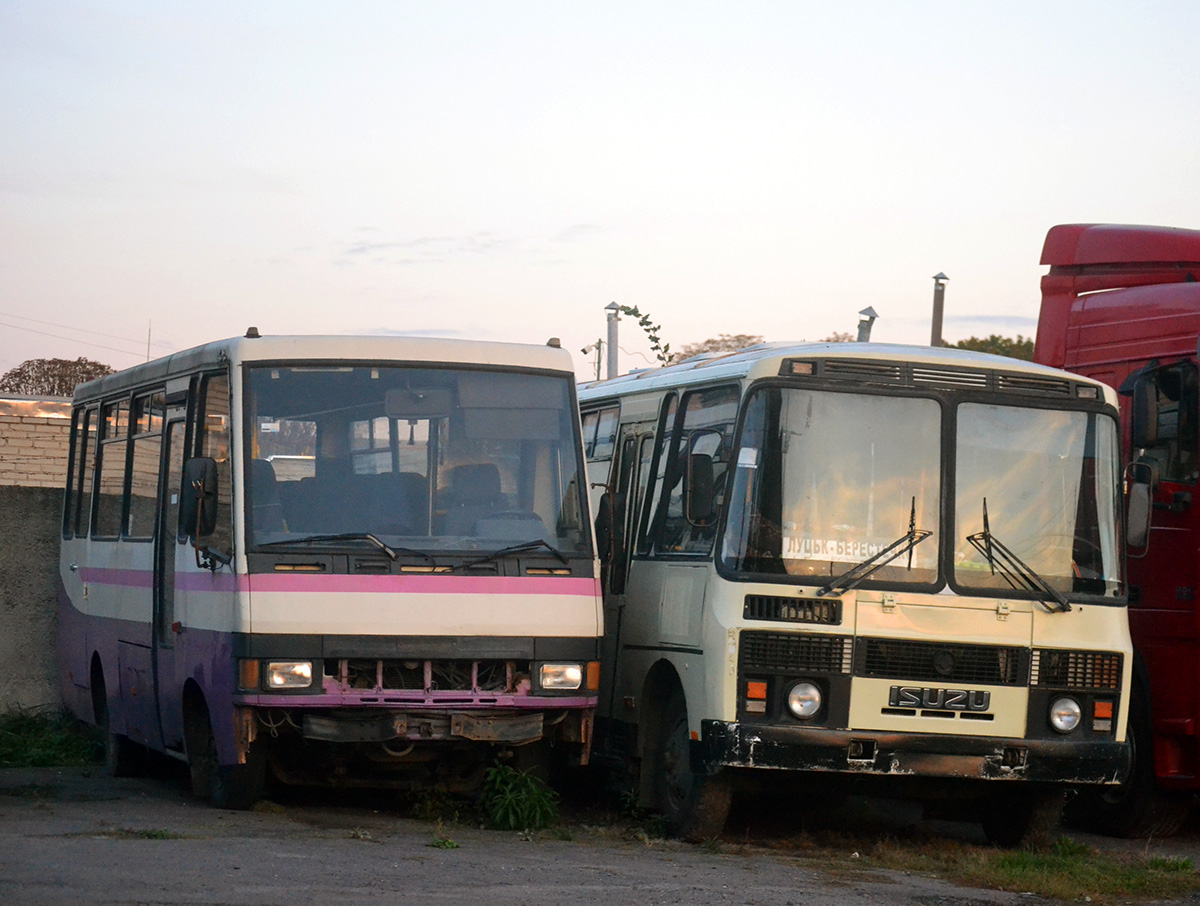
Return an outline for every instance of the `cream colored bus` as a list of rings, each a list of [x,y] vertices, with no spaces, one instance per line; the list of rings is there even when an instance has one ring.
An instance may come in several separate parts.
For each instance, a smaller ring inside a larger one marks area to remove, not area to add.
[[[1062,791],[1071,786],[1117,783],[1130,763],[1125,737],[1131,657],[1122,571],[1120,441],[1115,392],[1095,381],[1015,360],[954,350],[868,344],[760,345],[730,356],[706,357],[589,385],[579,392],[606,599],[597,751],[614,763],[636,765],[642,799],[662,811],[673,834],[696,840],[715,835],[726,821],[735,779],[769,782],[785,770],[828,787],[843,778],[880,793],[955,797],[973,804],[991,840],[1011,845],[1061,807]]]

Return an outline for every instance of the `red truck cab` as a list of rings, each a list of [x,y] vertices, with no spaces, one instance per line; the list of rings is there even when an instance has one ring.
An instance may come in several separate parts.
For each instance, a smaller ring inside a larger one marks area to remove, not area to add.
[[[1130,628],[1135,647],[1135,677],[1130,722],[1135,764],[1129,780],[1118,791],[1095,795],[1080,804],[1085,818],[1100,829],[1125,836],[1164,835],[1182,825],[1200,783],[1200,746],[1196,737],[1200,716],[1200,608],[1196,605],[1200,578],[1200,500],[1195,499],[1200,476],[1200,405],[1198,401],[1198,341],[1200,337],[1200,230],[1104,224],[1070,224],[1049,229],[1040,261],[1051,269],[1041,280],[1042,300],[1035,347],[1035,361],[1096,378],[1120,390],[1127,486],[1140,489],[1151,504],[1148,531],[1130,539],[1128,571]]]

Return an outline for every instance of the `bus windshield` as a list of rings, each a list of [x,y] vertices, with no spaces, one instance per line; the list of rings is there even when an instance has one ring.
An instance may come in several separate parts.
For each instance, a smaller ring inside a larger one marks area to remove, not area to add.
[[[882,554],[863,582],[930,587],[942,584],[938,566],[941,547],[950,547],[953,586],[962,593],[1043,597],[1045,584],[1055,593],[1111,595],[1120,593],[1120,560],[1115,547],[1119,478],[1115,471],[1117,435],[1114,420],[1094,413],[964,402],[955,407],[953,457],[943,469],[943,406],[935,399],[768,387],[756,390],[748,400],[721,555],[723,567],[734,572],[775,574],[827,584]],[[953,532],[941,525],[943,480],[953,472]]]
[[[575,442],[574,409],[569,376],[429,366],[341,365],[269,366],[248,367],[246,379],[247,471],[247,537],[251,546],[297,544],[339,536],[370,536],[392,547],[422,550],[492,551],[532,542],[566,553],[590,553],[581,495],[584,484]]]
[[[757,390],[748,403],[722,552],[726,567],[736,571],[783,574],[825,581],[883,552],[912,530],[930,532],[924,543],[913,545],[873,573],[871,580],[931,585],[937,578],[941,408],[936,400],[863,395],[771,387]]]
[[[955,482],[954,580],[962,588],[993,590],[1013,587],[1014,575],[998,561],[994,541],[1012,550],[1023,564],[1057,591],[1113,595],[1120,592],[1120,560],[1115,545],[1120,477],[1116,472],[1117,426],[1113,419],[1079,411],[1045,410],[965,402],[958,407]],[[970,543],[973,535],[982,543]]]

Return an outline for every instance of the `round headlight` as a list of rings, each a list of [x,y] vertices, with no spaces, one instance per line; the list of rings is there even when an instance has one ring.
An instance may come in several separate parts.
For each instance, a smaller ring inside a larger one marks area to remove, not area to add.
[[[1056,731],[1066,734],[1074,731],[1080,724],[1082,717],[1082,710],[1078,702],[1071,698],[1062,698],[1054,701],[1050,708],[1049,719],[1052,726]]]
[[[793,715],[800,719],[809,719],[813,717],[820,711],[822,701],[820,689],[811,682],[799,682],[792,686],[787,695],[787,704]]]

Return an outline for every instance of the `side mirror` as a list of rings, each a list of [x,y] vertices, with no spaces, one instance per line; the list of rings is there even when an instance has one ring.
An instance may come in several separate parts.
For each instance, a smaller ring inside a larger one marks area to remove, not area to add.
[[[713,459],[704,453],[693,453],[688,455],[686,482],[685,515],[690,525],[699,526],[707,524],[714,514],[714,476]]]
[[[1157,387],[1154,381],[1141,377],[1134,383],[1131,405],[1131,445],[1136,448],[1145,448],[1153,446],[1158,442],[1158,416]]]
[[[1126,503],[1126,543],[1129,548],[1142,549],[1142,556],[1148,546],[1153,508],[1152,488],[1155,477],[1153,468],[1146,463],[1131,463],[1127,468],[1126,476],[1128,489]]]
[[[610,492],[606,491],[600,498],[597,507],[597,513],[594,525],[598,557],[602,563],[609,563],[613,553],[613,510]]]
[[[187,460],[184,465],[179,514],[179,535],[197,538],[212,535],[216,527],[218,480],[218,472],[215,460],[208,457],[198,457]]]

